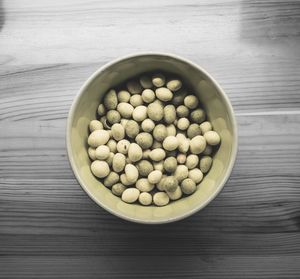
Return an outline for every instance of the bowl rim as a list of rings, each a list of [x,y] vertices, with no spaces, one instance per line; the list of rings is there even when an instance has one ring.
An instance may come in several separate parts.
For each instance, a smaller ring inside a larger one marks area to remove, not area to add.
[[[237,122],[233,108],[227,95],[216,80],[204,69],[197,64],[176,54],[170,53],[147,51],[149,52],[138,52],[123,56],[113,60],[105,64],[95,71],[83,84],[73,99],[67,118],[66,133],[66,142],[68,158],[73,172],[82,189],[95,203],[110,213],[124,220],[144,224],[166,224],[184,219],[194,214],[207,206],[210,202],[214,200],[224,187],[232,172],[236,160],[238,149],[238,135]],[[130,217],[125,214],[116,212],[109,207],[99,201],[91,194],[79,175],[75,165],[74,159],[72,155],[70,135],[71,135],[72,123],[74,116],[76,107],[79,101],[79,98],[93,81],[95,78],[112,65],[131,58],[143,57],[144,56],[159,56],[168,57],[186,63],[204,73],[212,82],[224,99],[226,107],[229,112],[229,118],[233,127],[233,139],[231,159],[227,167],[226,172],[221,181],[216,189],[204,203],[189,211],[175,217],[158,220],[144,220],[137,218]]]

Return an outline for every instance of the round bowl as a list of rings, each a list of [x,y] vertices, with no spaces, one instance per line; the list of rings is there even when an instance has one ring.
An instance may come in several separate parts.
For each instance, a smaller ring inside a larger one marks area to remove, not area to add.
[[[216,81],[202,68],[190,61],[172,54],[154,53],[146,53],[130,55],[116,60],[105,65],[95,72],[84,84],[75,98],[68,115],[66,141],[69,160],[74,173],[83,190],[99,205],[110,213],[127,220],[147,224],[158,224],[176,221],[189,216],[203,208],[213,200],[221,190],[229,177],[234,164],[237,152],[237,126],[232,107],[228,98]],[[145,72],[153,72],[160,71],[172,73],[179,76],[193,91],[198,97],[207,113],[208,120],[212,122],[213,128],[221,135],[221,144],[214,156],[213,165],[194,194],[171,203],[163,207],[150,206],[146,207],[138,204],[127,204],[113,194],[92,175],[90,168],[90,161],[87,151],[88,126],[90,121],[96,118],[96,113],[99,103],[106,92],[110,89],[130,78]]]

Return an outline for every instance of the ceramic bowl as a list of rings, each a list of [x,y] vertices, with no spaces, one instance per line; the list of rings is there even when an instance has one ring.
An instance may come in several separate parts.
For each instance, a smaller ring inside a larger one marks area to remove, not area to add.
[[[68,115],[66,141],[69,160],[74,173],[83,190],[99,205],[109,212],[117,216],[130,221],[148,224],[158,224],[176,221],[191,215],[208,205],[220,192],[230,175],[234,164],[237,152],[237,126],[232,107],[228,98],[218,83],[204,69],[190,61],[172,54],[154,53],[146,53],[130,55],[113,61],[105,65],[95,72],[84,84],[75,98]],[[199,98],[207,113],[208,119],[221,137],[221,144],[215,154],[212,167],[194,194],[171,203],[164,207],[150,206],[144,206],[137,204],[127,204],[118,197],[114,195],[93,176],[90,169],[90,161],[87,151],[88,126],[90,121],[97,118],[96,113],[99,103],[106,92],[110,89],[130,78],[146,72],[154,72],[158,71],[172,73],[179,76],[193,91]]]

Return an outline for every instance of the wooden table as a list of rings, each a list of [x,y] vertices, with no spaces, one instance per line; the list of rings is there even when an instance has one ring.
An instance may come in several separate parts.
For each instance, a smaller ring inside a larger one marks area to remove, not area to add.
[[[0,2],[0,236],[0,278],[280,278],[300,278],[300,33],[300,2],[295,0],[283,1],[251,1],[241,0],[221,1],[171,0],[133,1],[57,1],[8,0]],[[66,154],[65,135],[66,117],[72,101],[79,88],[92,72],[110,60],[129,53],[150,50],[176,53],[194,61],[209,71],[225,89],[235,109],[239,128],[239,153],[231,178],[220,195],[206,208],[188,219],[168,225],[150,226],[129,223],[112,216],[92,202],[79,186],[70,168]]]

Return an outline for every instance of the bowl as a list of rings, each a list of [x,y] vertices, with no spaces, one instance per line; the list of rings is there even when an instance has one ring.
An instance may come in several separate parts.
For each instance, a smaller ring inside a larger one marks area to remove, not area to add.
[[[238,142],[237,137],[237,126],[233,110],[229,100],[222,88],[204,69],[188,60],[172,54],[154,53],[143,53],[130,55],[111,62],[105,65],[98,70],[85,82],[74,100],[68,115],[66,139],[67,148],[70,164],[77,179],[83,189],[96,203],[109,212],[126,220],[146,224],[158,224],[176,221],[191,215],[208,205],[220,192],[230,175],[236,158]],[[92,175],[90,168],[90,161],[87,151],[88,126],[90,121],[96,118],[96,113],[99,103],[106,92],[110,89],[130,78],[145,72],[153,72],[155,71],[172,73],[179,76],[187,86],[193,90],[206,110],[208,120],[212,123],[214,130],[218,132],[221,137],[221,143],[214,157],[213,164],[209,172],[204,178],[195,193],[190,196],[172,202],[164,207],[144,206],[137,204],[127,204],[113,194]]]

